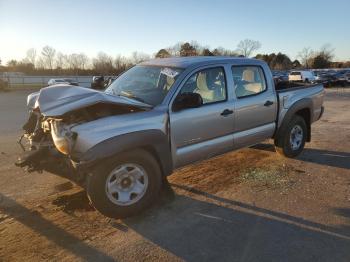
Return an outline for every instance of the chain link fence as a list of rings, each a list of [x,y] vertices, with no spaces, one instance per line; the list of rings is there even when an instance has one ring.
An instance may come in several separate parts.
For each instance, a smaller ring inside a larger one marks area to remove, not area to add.
[[[0,76],[0,90],[2,86],[2,88],[15,89],[20,88],[18,89],[25,88],[39,88],[48,86],[48,81],[51,79],[71,79],[74,81],[78,82],[79,85],[85,87],[89,87],[91,86],[92,78],[94,76],[26,76],[20,75],[16,76],[12,75],[10,76]]]

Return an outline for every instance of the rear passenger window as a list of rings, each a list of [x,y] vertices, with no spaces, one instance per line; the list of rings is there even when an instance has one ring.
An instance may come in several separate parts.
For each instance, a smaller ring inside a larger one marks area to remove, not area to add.
[[[266,83],[264,74],[261,68],[256,66],[233,66],[232,71],[234,83],[234,88],[237,98],[241,98],[249,96],[258,94],[264,92],[266,89]]]

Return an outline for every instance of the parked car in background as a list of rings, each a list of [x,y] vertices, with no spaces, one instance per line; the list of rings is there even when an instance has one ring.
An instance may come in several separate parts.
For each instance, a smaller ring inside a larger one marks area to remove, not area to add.
[[[350,82],[350,72],[347,72],[345,75],[346,82],[349,86]]]
[[[301,71],[291,71],[289,75],[289,81],[296,81],[308,83],[310,82],[314,82],[315,80],[315,76],[313,72],[308,70],[305,70]]]
[[[50,79],[48,82],[48,84],[49,86],[59,84],[73,85],[77,86],[79,85],[78,82],[71,79],[63,78],[65,79],[61,78],[63,79]]]
[[[278,71],[274,70],[273,72],[272,70],[273,78],[275,83],[288,81],[289,78],[288,77],[289,74],[288,71]]]
[[[335,85],[346,86],[349,82],[349,78],[350,72],[346,70],[342,70],[334,74],[334,79],[335,77],[334,83],[335,81]]]
[[[69,79],[65,78],[64,80],[70,84],[71,85],[79,86],[78,85],[80,84],[78,82],[72,79]]]
[[[105,89],[106,88],[110,85],[112,84],[112,82],[116,79],[113,77],[106,77],[106,78],[103,76],[93,76],[91,86],[92,89],[101,90]]]

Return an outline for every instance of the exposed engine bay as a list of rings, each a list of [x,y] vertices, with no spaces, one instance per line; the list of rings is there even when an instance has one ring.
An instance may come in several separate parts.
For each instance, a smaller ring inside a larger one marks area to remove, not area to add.
[[[17,166],[26,168],[28,172],[36,171],[41,172],[45,170],[65,177],[70,176],[69,178],[75,180],[79,180],[79,176],[84,175],[76,173],[75,164],[76,159],[71,159],[71,153],[74,147],[78,134],[72,131],[71,128],[77,125],[113,115],[129,114],[130,113],[144,111],[145,107],[132,104],[127,101],[117,101],[113,102],[109,96],[107,101],[97,101],[89,100],[89,103],[77,103],[77,96],[68,96],[72,90],[76,93],[80,89],[85,96],[79,95],[81,100],[95,96],[101,96],[99,92],[77,87],[60,88],[58,91],[56,86],[42,90],[39,95],[28,96],[29,117],[28,120],[23,126],[24,133],[18,141],[24,153],[21,155],[16,163]],[[60,99],[55,98],[55,106],[49,105],[50,99],[46,103],[40,99],[43,93],[50,91],[50,90],[63,92],[63,102],[60,107],[57,102]],[[72,107],[66,97],[74,99],[75,106]],[[64,112],[62,115],[54,115],[56,107],[58,112]],[[41,107],[48,109],[42,113]],[[71,109],[62,111],[62,107]],[[30,101],[30,99],[35,99],[35,101]]]

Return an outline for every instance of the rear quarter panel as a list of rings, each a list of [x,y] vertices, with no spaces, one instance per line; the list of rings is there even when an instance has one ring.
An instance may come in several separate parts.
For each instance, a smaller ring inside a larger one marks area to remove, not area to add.
[[[303,99],[310,99],[312,107],[311,110],[311,123],[317,120],[321,113],[323,103],[324,91],[323,85],[317,85],[308,87],[305,88],[293,89],[289,91],[285,90],[278,92],[279,100],[279,107],[278,124],[278,128],[281,125],[288,110],[297,102]]]

